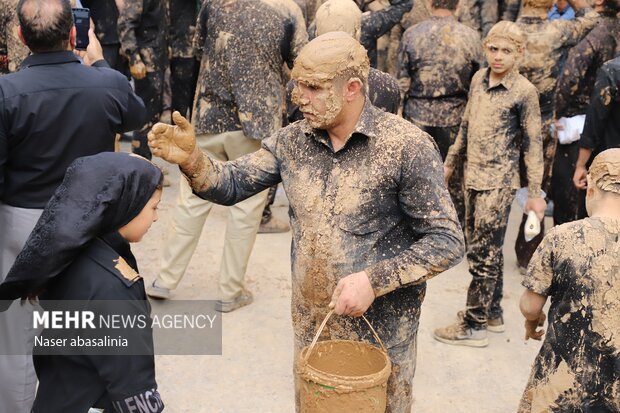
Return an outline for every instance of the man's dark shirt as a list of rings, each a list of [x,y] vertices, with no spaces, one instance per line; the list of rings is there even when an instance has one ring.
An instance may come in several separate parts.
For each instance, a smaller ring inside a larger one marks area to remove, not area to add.
[[[614,16],[605,15],[600,18],[599,23],[585,38],[570,50],[557,86],[556,103],[557,118],[564,117],[570,117],[585,113],[588,106],[598,70],[605,62],[613,58],[620,43],[620,20]]]
[[[307,41],[307,34],[302,14],[298,6],[291,0],[214,0],[204,2],[199,13],[194,41],[196,57],[201,61],[192,121],[198,134],[217,134],[229,131],[242,130],[247,138],[264,139],[277,131],[282,125],[286,81],[283,71],[284,63],[292,67],[294,59]]]
[[[410,86],[405,97],[403,117],[420,125],[435,127],[459,126],[466,104],[472,77],[480,68],[484,60],[479,33],[459,22],[453,17],[432,17],[407,29],[402,38],[399,56],[399,78],[411,78]]]
[[[368,83],[368,96],[371,103],[376,107],[390,113],[397,114],[400,103],[400,94],[397,81],[394,77],[377,69],[371,67],[369,72]],[[290,81],[287,85],[287,118],[289,123],[304,119],[303,113],[299,112],[299,107],[291,101],[292,91],[295,85],[295,81]]]
[[[119,37],[117,27],[117,22],[119,15],[115,0],[82,0],[81,2],[83,6],[90,9],[90,14],[95,25],[95,30],[97,37],[102,45],[112,45],[119,44]]]
[[[121,53],[125,55],[129,60],[131,65],[135,62],[137,55],[141,49],[147,48],[159,53],[166,53],[166,51],[160,50],[166,47],[166,30],[167,24],[163,0],[125,0],[124,7],[120,12],[118,20],[118,30],[121,47]],[[151,61],[148,57],[142,56],[143,60]]]
[[[28,208],[44,208],[56,188],[62,182],[67,166],[78,157],[91,155],[105,151],[113,151],[115,134],[139,128],[145,122],[145,110],[141,99],[134,94],[126,78],[119,73],[109,68],[103,60],[90,67],[83,65],[72,52],[53,52],[28,56],[19,72],[0,77],[0,202],[17,207]]]
[[[412,9],[413,0],[391,0],[389,6],[381,10],[364,13],[362,17],[360,42],[367,50],[371,66],[376,68],[377,60],[377,39],[390,31],[394,26],[400,22],[404,14]]]
[[[593,150],[593,156],[607,149],[620,147],[620,95],[617,90],[620,84],[620,56],[603,65],[599,71],[593,92],[591,98],[590,105],[587,110],[584,128],[580,141],[580,147],[591,149]]]

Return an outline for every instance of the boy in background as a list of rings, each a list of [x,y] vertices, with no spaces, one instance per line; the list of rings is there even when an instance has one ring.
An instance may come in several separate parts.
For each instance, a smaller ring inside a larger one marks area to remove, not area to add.
[[[617,370],[620,365],[620,283],[617,279],[620,275],[620,148],[602,151],[593,161],[587,179],[586,208],[590,217],[555,227],[547,234],[533,256],[523,281],[526,289],[521,298],[520,307],[525,318],[526,338],[541,339],[543,332],[536,329],[544,323],[543,307],[548,296],[552,297],[546,338],[537,357],[518,412],[561,411],[620,412],[620,377]]]
[[[493,26],[484,42],[485,51],[489,67],[478,71],[472,79],[468,101],[458,137],[449,150],[444,166],[446,181],[450,178],[460,156],[465,156],[465,233],[469,270],[473,277],[468,290],[466,311],[459,313],[457,322],[447,327],[435,329],[434,338],[447,344],[483,347],[488,344],[487,329],[497,332],[504,331],[501,304],[503,283],[503,258],[502,249],[511,205],[519,185],[519,157],[523,152],[528,178],[528,199],[525,206],[526,213],[533,209],[542,220],[546,202],[540,197],[543,166],[540,112],[536,88],[518,72],[518,60],[523,55],[525,39],[516,23],[503,21]]]

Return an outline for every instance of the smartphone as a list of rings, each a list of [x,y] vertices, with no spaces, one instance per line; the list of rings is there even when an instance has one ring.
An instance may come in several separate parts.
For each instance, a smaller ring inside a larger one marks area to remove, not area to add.
[[[73,19],[77,34],[76,39],[76,50],[85,50],[89,44],[89,40],[88,33],[90,26],[90,10],[87,8],[72,8]]]

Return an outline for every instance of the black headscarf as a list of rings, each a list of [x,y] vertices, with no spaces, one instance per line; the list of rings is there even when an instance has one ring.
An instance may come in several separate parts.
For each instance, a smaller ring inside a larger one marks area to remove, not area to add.
[[[138,215],[150,199],[160,183],[162,175],[161,170],[149,161],[141,157],[124,153],[105,152],[92,156],[79,158],[70,165],[61,184],[53,195],[3,283],[0,286],[0,300],[12,300],[29,295],[43,287],[47,281],[58,275],[70,265],[84,247],[97,237],[108,238]]]

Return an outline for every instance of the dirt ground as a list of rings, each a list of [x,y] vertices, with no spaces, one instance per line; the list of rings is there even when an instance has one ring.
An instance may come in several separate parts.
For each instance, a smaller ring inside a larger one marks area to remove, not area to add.
[[[292,331],[290,315],[290,232],[282,234],[258,234],[246,277],[247,286],[254,294],[254,304],[223,316],[223,354],[219,356],[157,356],[156,363],[159,388],[168,413],[289,413],[294,412],[292,361]],[[433,329],[453,322],[457,311],[463,308],[470,276],[465,262],[429,281],[427,295],[423,305],[418,340],[417,369],[413,387],[414,399],[413,410],[417,413],[449,412],[454,413],[503,413],[515,411],[540,344],[532,341],[524,342],[523,319],[518,308],[518,300],[522,291],[513,248],[520,211],[515,206],[511,215],[505,251],[505,275],[504,302],[506,332],[498,334],[489,333],[489,346],[485,348],[456,347],[436,342],[431,335]],[[215,207],[204,228],[198,248],[178,289],[173,292],[172,299],[217,299],[217,279],[225,228],[226,207]],[[142,242],[133,247],[146,282],[152,282],[158,270],[160,246],[165,238],[170,214],[177,194],[179,174],[177,168],[171,166],[169,175],[172,185],[165,189],[160,209],[160,218]],[[286,219],[287,210],[285,197],[279,193],[274,211],[277,216]]]

